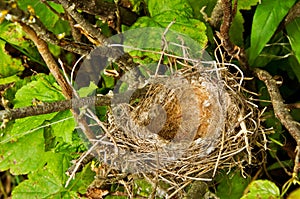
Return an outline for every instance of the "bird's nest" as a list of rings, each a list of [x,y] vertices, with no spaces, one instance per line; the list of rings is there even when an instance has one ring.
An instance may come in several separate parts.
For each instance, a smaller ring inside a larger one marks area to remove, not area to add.
[[[192,62],[183,57],[175,59],[176,67],[170,66],[160,75],[156,67],[155,73],[148,73],[139,85],[130,90],[128,83],[128,77],[119,85],[118,89],[125,85],[129,91],[115,92],[111,109],[108,114],[108,134],[107,139],[100,140],[102,148],[98,152],[103,168],[107,168],[107,173],[101,171],[100,184],[105,183],[119,177],[123,173],[136,173],[143,174],[158,189],[163,190],[163,194],[167,194],[171,197],[178,193],[190,183],[195,180],[210,181],[218,169],[238,167],[244,172],[244,168],[248,165],[262,164],[263,153],[266,142],[264,138],[263,128],[260,123],[260,110],[251,100],[254,94],[243,89],[243,74],[235,65],[210,62],[210,67],[204,67],[201,62]],[[167,190],[159,189],[159,180],[169,185]],[[138,74],[138,69],[131,73]]]

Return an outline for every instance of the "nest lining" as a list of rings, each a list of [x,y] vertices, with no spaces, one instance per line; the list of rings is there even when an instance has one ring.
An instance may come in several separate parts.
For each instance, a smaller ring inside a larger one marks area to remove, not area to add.
[[[259,109],[253,104],[248,102],[248,98],[243,94],[237,73],[231,73],[225,68],[220,69],[220,79],[210,73],[203,70],[198,71],[198,66],[188,66],[175,72],[184,78],[181,83],[177,78],[165,76],[151,80],[143,88],[144,92],[136,98],[130,100],[128,104],[120,104],[112,109],[108,114],[109,120],[108,129],[116,144],[107,144],[108,140],[104,141],[102,151],[97,151],[100,158],[118,173],[127,172],[146,174],[149,178],[158,179],[166,183],[170,186],[167,192],[174,195],[194,180],[210,180],[215,174],[217,169],[230,168],[237,166],[243,170],[245,165],[262,163],[262,150],[255,151],[252,149],[258,146],[262,149],[265,141],[260,133]],[[114,111],[118,112],[117,117]],[[108,174],[114,176],[117,174]]]

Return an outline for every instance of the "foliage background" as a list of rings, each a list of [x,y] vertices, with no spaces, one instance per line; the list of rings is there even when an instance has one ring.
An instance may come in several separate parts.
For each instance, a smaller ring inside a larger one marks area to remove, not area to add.
[[[64,187],[68,177],[65,173],[71,165],[71,160],[75,160],[87,149],[82,140],[75,129],[75,123],[70,110],[9,121],[5,128],[0,133],[0,169],[1,173],[0,198],[6,198],[11,195],[15,198],[85,198],[87,189],[94,179],[95,174],[90,163],[79,172],[69,186]],[[299,12],[300,8],[298,0],[238,0],[236,13],[230,31],[230,38],[233,43],[246,50],[250,69],[258,67],[268,71],[281,82],[280,91],[286,104],[299,103],[300,79],[300,23]],[[251,80],[255,86],[255,92],[260,93],[258,105],[267,108],[264,114],[264,125],[272,129],[268,137],[268,146],[267,157],[264,168],[248,168],[249,175],[243,177],[237,168],[230,171],[220,171],[209,190],[221,198],[256,198],[258,194],[263,198],[279,198],[284,195],[293,198],[300,198],[299,182],[297,178],[290,176],[293,170],[296,144],[288,132],[275,117],[273,111],[266,88],[263,83],[254,78]],[[60,88],[51,74],[35,46],[24,33],[20,24],[5,19],[6,10],[2,9],[0,17],[1,21],[0,28],[0,85],[14,84],[6,89],[1,89],[2,98],[8,101],[7,106],[15,108],[33,105],[37,103],[58,101],[64,99]],[[212,12],[218,2],[217,0],[202,1],[190,0],[131,0],[118,2],[121,6],[127,5],[138,16],[136,22],[129,26],[121,25],[121,31],[141,27],[166,27],[176,17],[176,23],[170,28],[188,35],[204,46],[213,58],[216,45],[214,38],[220,27],[221,20],[216,26],[212,26],[209,22],[218,18],[207,18],[199,11],[205,6],[204,12],[209,16],[213,17]],[[16,5],[25,12],[37,16],[46,28],[57,36],[73,40],[70,24],[63,16],[65,12],[61,5],[52,1],[47,1],[52,10],[39,0],[16,0]],[[79,57],[77,54],[64,50],[57,45],[49,44],[49,48],[56,60],[61,59],[67,66],[72,66]],[[101,28],[102,34],[109,36],[116,34],[117,30],[111,27],[96,16],[82,12],[81,14]],[[136,193],[146,197],[152,192],[148,190],[150,186],[146,181],[135,181],[137,188]],[[106,94],[114,85],[114,81],[106,76],[104,85],[96,89],[98,93]],[[299,107],[290,110],[295,120],[300,121]],[[113,193],[124,192],[124,188],[116,187],[109,191]],[[97,110],[104,120],[105,106]],[[94,91],[96,87],[90,86],[86,91]],[[111,196],[105,198],[120,198],[123,196]],[[233,63],[239,64],[235,59]],[[6,108],[4,103],[2,109]]]

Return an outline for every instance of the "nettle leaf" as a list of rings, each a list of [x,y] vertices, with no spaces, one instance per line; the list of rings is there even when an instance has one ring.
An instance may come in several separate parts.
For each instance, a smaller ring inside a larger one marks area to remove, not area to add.
[[[255,6],[259,1],[260,0],[244,0],[238,2],[237,9],[238,10],[233,20],[230,30],[229,35],[230,33],[230,37],[233,42],[234,43],[239,46],[243,46],[244,42],[243,38],[244,26],[244,19],[240,11],[243,10],[250,10],[251,8],[251,6]]]
[[[152,18],[148,17],[143,17],[139,18],[135,24],[130,28],[132,29],[145,27],[149,27],[166,28],[174,18],[177,15],[176,22],[169,29],[178,33],[182,34],[186,37],[189,37],[193,39],[203,48],[206,46],[208,40],[206,34],[206,27],[204,23],[196,19],[191,19],[183,17],[179,17],[176,11],[168,11],[168,12],[158,15]],[[160,48],[163,32],[162,30],[160,35],[154,28],[153,32],[149,32],[148,38],[145,38],[145,34],[143,32],[144,37],[136,37],[135,43],[140,47],[146,48],[151,46],[152,47],[156,47]],[[174,42],[179,43],[178,36],[176,39],[173,34]]]
[[[290,59],[291,67],[299,81],[300,83],[300,64],[299,66],[300,60],[300,40],[299,42],[300,34],[300,18],[296,18],[296,19],[286,26],[286,28],[288,35],[289,41],[291,45],[293,52],[298,62],[298,64],[293,63],[293,58]]]
[[[66,154],[56,154],[52,153],[48,155],[48,162],[46,166],[33,173],[28,175],[28,180],[23,181],[22,183],[13,190],[12,195],[14,199],[19,199],[44,198],[79,198],[78,193],[84,194],[86,192],[88,185],[93,181],[95,173],[90,170],[90,165],[88,165],[80,172],[76,174],[75,179],[71,181],[70,185],[65,189],[65,184],[68,178],[65,173],[70,165],[71,158]]]
[[[218,196],[223,199],[240,199],[241,195],[242,197],[243,192],[249,183],[250,182],[250,178],[245,178],[239,173],[241,172],[233,172],[229,174],[228,174],[224,172],[217,176],[217,179],[220,179],[220,183],[217,188],[217,193],[216,191],[217,196]]]
[[[37,76],[37,80],[31,82],[27,84],[17,91],[14,102],[14,107],[17,108],[21,107],[34,105],[35,103],[50,102],[61,100],[64,100],[64,98],[57,83],[52,75],[47,76],[42,74],[39,76]]]
[[[254,15],[251,33],[251,45],[249,49],[249,64],[252,65],[257,57],[261,52],[276,30],[278,26],[289,10],[294,4],[295,0],[278,1],[268,0],[263,1],[258,5]]]
[[[249,186],[249,192],[240,199],[252,199],[261,198],[276,199],[280,199],[280,191],[278,187],[273,182],[266,180],[258,180],[251,182],[251,184]]]
[[[24,70],[24,68],[20,59],[13,58],[6,52],[5,47],[6,42],[2,40],[0,40],[0,61],[1,59],[0,66],[0,79],[14,76],[18,74]],[[4,80],[2,80],[4,84],[5,83],[9,83],[8,79]],[[14,78],[10,80],[13,81],[16,79]]]
[[[180,11],[180,15],[177,16],[189,17],[187,18],[192,18],[193,14],[193,10],[191,6],[187,0],[175,0],[171,1],[167,0],[148,0],[147,3],[149,12],[151,17],[170,11],[176,11],[174,10]]]
[[[52,131],[53,131],[52,135],[56,137],[61,137],[63,141],[64,142],[72,144],[72,135],[75,128],[75,122],[72,114],[69,110],[67,111],[61,112],[56,115],[55,116],[50,122]]]
[[[46,162],[47,153],[44,150],[44,143],[43,130],[41,129],[20,138],[14,142],[8,142],[4,144],[1,144],[0,151],[0,170],[4,171],[10,169],[10,172],[15,175],[27,174],[32,171],[34,171],[43,166]]]
[[[33,9],[33,10],[35,14],[47,28],[49,30],[57,34],[69,31],[69,27],[66,23],[64,27],[59,25],[59,27],[64,29],[57,29],[56,25],[60,23],[64,23],[57,14],[53,13],[47,6],[40,1],[38,0],[20,0],[16,2],[18,3],[18,5],[21,9],[26,11],[29,9]],[[63,13],[64,11],[61,5],[53,3],[54,2],[49,2],[49,5],[59,13]]]

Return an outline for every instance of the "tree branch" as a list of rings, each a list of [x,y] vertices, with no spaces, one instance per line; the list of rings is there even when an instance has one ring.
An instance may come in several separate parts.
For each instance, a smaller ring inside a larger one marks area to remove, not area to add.
[[[238,60],[242,67],[243,71],[247,73],[249,70],[249,66],[246,54],[244,49],[237,46],[231,42],[229,32],[235,12],[237,11],[237,0],[235,0],[234,7],[232,7],[232,1],[230,0],[220,0],[222,1],[223,15],[223,22],[221,25],[220,29],[220,33],[218,36],[222,42],[222,45],[229,55],[232,56]]]
[[[73,91],[72,88],[66,81],[60,72],[59,68],[56,63],[52,55],[49,50],[46,42],[38,37],[36,33],[30,27],[25,24],[21,24],[23,28],[24,32],[26,32],[31,40],[35,43],[39,52],[43,58],[50,71],[62,89],[62,92],[66,99],[71,99],[73,95]],[[75,109],[71,109],[71,111],[79,126],[87,137],[89,139],[95,139],[96,137],[93,132],[89,127],[87,123],[83,118],[79,116],[79,111]]]
[[[92,47],[87,45],[74,43],[66,40],[64,39],[58,39],[55,34],[48,30],[46,28],[43,24],[39,19],[38,17],[30,15],[22,10],[20,9],[13,3],[9,4],[7,3],[5,4],[0,6],[0,10],[2,11],[7,10],[10,17],[9,17],[11,21],[25,24],[31,28],[36,32],[37,36],[45,41],[58,46],[66,50],[77,54],[84,55],[88,54],[92,49]]]
[[[83,98],[66,100],[62,101],[52,102],[48,103],[44,102],[35,106],[24,107],[15,109],[4,110],[0,111],[0,122],[4,119],[17,119],[26,117],[30,116],[34,116],[56,112],[63,111],[71,109],[77,109],[82,107],[97,106],[105,106],[110,105],[111,100],[112,99],[106,96],[93,96],[91,97],[87,97]]]
[[[75,10],[75,4],[67,0],[58,0],[58,1],[64,8],[73,19],[77,22],[80,27],[94,39],[98,40],[100,46],[107,42],[107,38],[102,34],[99,32],[101,31],[96,28],[86,20]]]
[[[296,141],[297,143],[296,156],[295,161],[294,174],[295,176],[298,171],[298,167],[299,157],[300,149],[299,151],[300,143],[300,124],[293,119],[288,110],[288,108],[286,104],[284,104],[284,101],[276,84],[276,80],[272,78],[272,77],[267,71],[259,69],[255,69],[254,71],[258,78],[265,83],[269,93],[273,107],[275,116],[276,116],[289,132]]]

